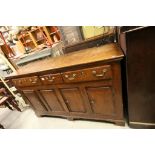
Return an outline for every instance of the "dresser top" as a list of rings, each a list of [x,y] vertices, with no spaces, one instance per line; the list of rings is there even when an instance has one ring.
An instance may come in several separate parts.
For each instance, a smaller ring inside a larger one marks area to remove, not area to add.
[[[74,52],[53,58],[53,57],[48,58],[27,64],[27,65],[22,66],[18,69],[16,73],[9,75],[9,77],[13,77],[15,76],[28,74],[41,72],[44,71],[53,70],[67,67],[71,67],[80,65],[84,65],[97,62],[110,61],[117,59],[121,59],[124,56],[121,49],[119,48],[117,44],[113,43],[109,44],[107,44],[99,47],[95,47],[82,50]]]

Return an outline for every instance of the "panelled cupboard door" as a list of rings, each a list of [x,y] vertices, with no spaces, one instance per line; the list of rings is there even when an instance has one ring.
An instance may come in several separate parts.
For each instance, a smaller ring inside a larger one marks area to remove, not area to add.
[[[93,113],[97,114],[106,115],[113,115],[114,113],[114,108],[115,110],[114,104],[114,100],[112,90],[112,88],[108,86],[100,86],[96,87],[87,87],[86,90],[89,100]]]
[[[36,111],[48,111],[48,109],[46,107],[39,98],[35,92],[36,91],[30,90],[23,90],[23,92],[26,97],[32,106]]]
[[[48,105],[51,111],[55,112],[60,111],[64,111],[64,110],[56,94],[54,90],[50,89],[48,90],[41,90],[39,91],[41,95],[45,101]]]
[[[70,112],[78,112],[85,113],[86,111],[86,110],[83,99],[81,95],[81,93],[79,89],[80,88],[62,88],[60,89],[61,93],[62,97],[63,97],[64,101],[66,104]]]

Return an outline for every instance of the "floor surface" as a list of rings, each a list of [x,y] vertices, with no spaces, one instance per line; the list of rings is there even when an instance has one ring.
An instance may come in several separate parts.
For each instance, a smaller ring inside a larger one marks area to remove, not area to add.
[[[37,117],[32,109],[29,108],[22,112],[14,111],[12,111],[6,108],[0,108],[0,122],[5,128],[6,129],[48,129],[57,128],[62,129],[60,128],[73,129],[83,129],[81,128],[90,129],[94,129],[103,128],[108,129],[106,128],[113,129],[127,129],[129,128],[126,123],[125,127],[114,125],[116,124],[101,122],[94,121],[78,120],[70,121],[66,119],[62,118],[50,117]]]

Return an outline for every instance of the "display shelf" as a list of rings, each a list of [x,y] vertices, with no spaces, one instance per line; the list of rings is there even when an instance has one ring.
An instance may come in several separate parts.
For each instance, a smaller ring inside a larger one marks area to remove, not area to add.
[[[60,32],[58,28],[59,27],[53,26],[45,26],[44,25],[43,30],[45,33],[47,37],[51,44],[55,44],[53,43],[58,42],[60,41]]]
[[[39,27],[38,25],[38,27],[32,30],[30,30],[18,36],[18,39],[21,43],[24,48],[27,49],[27,48],[33,50],[42,44],[46,44],[47,42],[52,45],[59,42],[60,40],[60,34],[59,29],[55,26],[47,26]],[[28,40],[30,41],[27,41]]]
[[[39,39],[35,41],[38,42],[45,40],[43,37],[42,39]]]
[[[51,34],[50,35],[56,34],[56,33],[61,31],[58,30],[54,32],[49,33]]]
[[[24,33],[26,34],[22,34],[18,36],[18,40],[20,41],[22,45],[25,49],[26,51],[27,48],[32,50],[33,49],[37,47],[33,40],[28,32]]]

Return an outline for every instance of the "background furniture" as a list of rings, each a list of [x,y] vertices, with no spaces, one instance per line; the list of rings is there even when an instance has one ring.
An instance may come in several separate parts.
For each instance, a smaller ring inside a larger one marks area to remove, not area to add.
[[[82,50],[58,57],[31,63],[24,66],[19,69],[17,74],[7,77],[18,88],[25,99],[25,101],[31,105],[38,116],[57,116],[66,117],[69,119],[80,119],[102,120],[106,121],[113,122],[119,125],[124,125],[123,110],[122,96],[121,85],[121,73],[120,62],[123,57],[123,55],[119,47],[115,44],[108,44],[103,46]]]
[[[124,64],[124,68],[126,71],[126,73],[124,72],[123,77],[126,74],[126,81],[124,81],[123,85],[127,85],[127,104],[129,119],[129,126],[135,128],[155,128],[155,72],[154,68],[155,64],[155,27],[138,27],[134,28],[129,26],[126,30],[125,26],[120,32],[119,37],[119,42],[126,56],[126,60]]]
[[[82,26],[81,29],[83,36],[84,40],[86,40],[96,37],[100,36],[104,36],[106,34],[110,34],[108,33],[113,32],[114,27],[106,26]]]
[[[104,26],[100,26],[100,28],[96,26],[81,26],[83,27],[77,26],[60,26],[59,29],[61,33],[61,38],[64,44],[64,45],[63,49],[64,53],[68,53],[80,50],[89,48],[96,47],[109,43],[114,43],[115,41],[115,27]]]
[[[10,110],[14,110],[12,109],[14,108],[21,112],[21,111],[17,104],[16,103],[16,102],[13,96],[8,93],[7,92],[5,88],[0,88],[0,106],[4,105],[10,109]],[[3,125],[0,124],[0,128],[4,129]]]
[[[33,52],[26,54],[21,57],[14,60],[14,63],[19,67],[26,64],[31,62],[33,61],[37,61],[41,59],[45,59],[49,57],[54,57],[59,56],[63,54],[62,47],[62,43],[60,42],[56,44],[56,42],[52,47],[48,47],[41,50],[37,50],[37,48],[35,52]]]
[[[18,39],[21,43],[25,49],[25,51],[31,50],[37,47],[37,45],[33,39],[32,41],[32,39],[28,32],[22,32],[18,37]]]
[[[57,26],[43,26],[43,30],[45,33],[48,39],[51,44],[51,45],[60,41],[61,37],[60,39],[60,32]]]
[[[11,58],[11,57],[15,56],[15,55],[10,47],[7,43],[3,35],[3,32],[0,31],[0,37],[3,43],[3,45],[1,45],[1,49],[7,58]]]
[[[18,39],[22,44],[24,48],[28,51],[33,50],[39,46],[43,44],[53,45],[55,43],[60,41],[60,36],[58,28],[55,26],[47,26],[39,27],[41,26],[37,26],[31,30],[28,30],[24,32],[20,32],[22,33],[19,35],[18,34]]]

